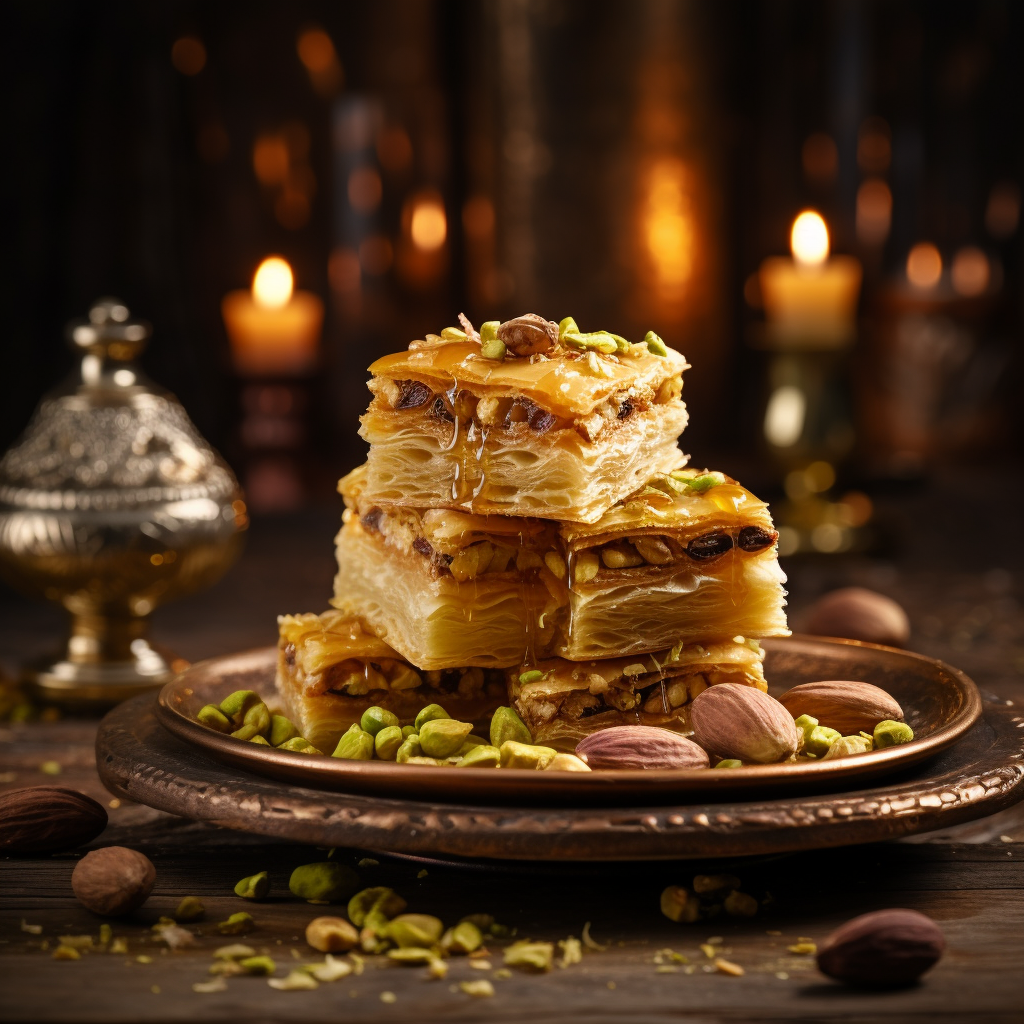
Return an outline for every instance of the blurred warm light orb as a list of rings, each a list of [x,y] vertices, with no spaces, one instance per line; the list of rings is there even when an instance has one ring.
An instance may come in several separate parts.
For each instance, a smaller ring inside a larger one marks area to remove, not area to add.
[[[363,166],[355,169],[349,175],[347,186],[348,199],[353,209],[361,213],[370,213],[380,204],[382,197],[382,183],[379,173],[372,167]]]
[[[414,201],[410,220],[410,236],[415,247],[426,252],[437,250],[444,245],[447,235],[447,221],[444,207],[439,197],[425,196]]]
[[[867,245],[878,246],[885,242],[891,228],[892,202],[892,193],[887,183],[880,179],[874,178],[864,181],[858,189],[856,201],[856,232],[858,240]]]
[[[648,175],[643,217],[644,240],[660,290],[664,293],[673,294],[685,286],[692,274],[695,240],[684,164],[676,158],[663,158],[654,163]]]
[[[201,40],[193,36],[183,36],[176,40],[172,46],[171,55],[172,63],[176,70],[185,75],[192,76],[199,74],[203,69],[207,59],[207,55],[205,47]]]
[[[966,246],[957,252],[951,267],[951,277],[954,290],[965,297],[973,297],[984,293],[988,288],[991,276],[991,270],[988,258],[982,250],[974,246]]]
[[[891,162],[891,130],[887,122],[882,118],[873,116],[866,119],[861,126],[858,134],[857,161],[860,168],[865,172],[871,174],[880,174],[887,170]]]
[[[336,59],[336,52],[332,41],[324,30],[316,28],[312,28],[300,33],[297,42],[297,51],[301,61],[308,71],[315,73],[326,71]]]
[[[993,237],[1000,239],[1010,238],[1016,231],[1019,221],[1021,201],[1020,189],[1014,181],[998,181],[992,188],[986,208],[985,219],[986,228]]]
[[[906,276],[911,285],[920,289],[929,289],[938,284],[942,273],[942,258],[936,246],[928,242],[921,242],[912,247],[908,256],[906,266]]]
[[[276,309],[285,306],[291,299],[294,287],[294,277],[289,264],[282,257],[272,256],[263,260],[257,269],[253,279],[252,291],[255,302],[263,308]]]
[[[770,444],[781,448],[790,447],[798,441],[803,433],[806,411],[806,399],[804,393],[798,387],[791,385],[784,385],[775,389],[767,404],[764,423],[764,434]]]
[[[253,149],[253,167],[258,180],[263,184],[268,186],[282,184],[287,180],[290,162],[290,157],[287,143],[283,136],[275,133],[262,135],[256,138]]]
[[[809,267],[820,266],[829,256],[829,235],[824,219],[814,210],[807,210],[800,213],[795,219],[792,227],[790,241],[792,253],[798,264]]]

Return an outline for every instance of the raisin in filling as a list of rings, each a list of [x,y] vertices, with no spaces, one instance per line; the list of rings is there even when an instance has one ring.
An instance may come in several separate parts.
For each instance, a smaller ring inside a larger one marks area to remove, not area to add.
[[[361,517],[360,522],[364,529],[373,532],[380,532],[380,524],[384,514],[381,508],[375,507]]]
[[[454,417],[449,409],[445,399],[439,395],[435,399],[431,407],[430,414],[434,417],[441,420],[449,422],[454,422]]]
[[[430,399],[431,389],[422,382],[410,380],[397,380],[396,384],[400,390],[400,396],[395,405],[395,409],[407,409],[420,407]]]
[[[719,557],[729,551],[733,545],[732,537],[726,533],[712,533],[696,538],[690,541],[686,549],[688,555],[696,561],[705,561]]]
[[[767,531],[757,526],[749,526],[741,529],[738,539],[738,545],[743,551],[752,552],[761,550],[774,544],[778,536],[776,531]]]

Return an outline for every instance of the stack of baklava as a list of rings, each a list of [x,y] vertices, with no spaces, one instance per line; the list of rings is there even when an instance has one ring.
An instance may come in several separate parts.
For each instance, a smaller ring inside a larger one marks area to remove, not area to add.
[[[583,735],[606,726],[639,723],[686,730],[690,700],[708,686],[734,681],[765,689],[758,638],[787,633],[776,537],[766,504],[722,473],[689,469],[676,443],[688,417],[681,396],[685,360],[652,333],[638,344],[605,332],[582,333],[570,317],[557,324],[531,314],[512,321],[446,329],[372,364],[371,401],[360,432],[370,445],[368,460],[339,483],[346,507],[336,543],[338,566],[332,612],[281,617],[278,688],[303,736],[324,751],[372,704],[392,710],[404,724],[426,703],[437,702],[463,721],[485,721],[497,705],[512,703],[539,743],[571,749]]]

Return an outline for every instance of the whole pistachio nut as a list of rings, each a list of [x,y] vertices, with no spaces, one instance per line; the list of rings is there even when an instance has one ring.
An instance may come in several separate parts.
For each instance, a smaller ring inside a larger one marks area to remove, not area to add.
[[[271,718],[269,710],[263,701],[253,705],[246,710],[241,725],[230,734],[233,738],[244,740],[250,740],[258,735],[265,738],[269,732],[271,723]]]
[[[518,742],[514,740],[506,740],[500,747],[501,768],[544,769],[556,755],[557,751],[549,747]]]
[[[459,759],[457,767],[493,768],[499,766],[501,757],[499,748],[489,744],[475,746]]]
[[[479,333],[481,342],[497,340],[497,332],[501,322],[496,320],[482,322]]]
[[[454,755],[472,731],[472,724],[447,718],[428,721],[421,726],[419,734],[421,748],[425,757],[444,758]]]
[[[370,912],[375,910],[388,919],[401,913],[406,907],[406,901],[392,889],[387,887],[371,887],[358,892],[350,898],[347,907],[348,918],[356,927],[361,928],[365,925]]]
[[[316,748],[307,740],[303,737],[299,736],[295,736],[281,744],[278,749],[286,751],[320,755],[322,752]]]
[[[270,886],[269,877],[265,870],[254,875],[241,879],[234,887],[234,891],[237,896],[247,899],[256,900],[263,899],[269,891]]]
[[[271,745],[265,737],[261,735],[256,735],[247,741],[257,745],[264,745],[270,747]]]
[[[648,331],[644,338],[644,342],[647,346],[649,351],[654,354],[663,357],[668,355],[668,349],[661,337],[653,331]]]
[[[398,752],[404,741],[401,727],[395,725],[386,726],[376,733],[374,741],[375,751],[378,757],[384,760],[395,760]]]
[[[444,932],[440,944],[444,951],[450,954],[469,954],[481,946],[483,942],[483,936],[479,927],[471,921],[463,921]]]
[[[299,732],[296,726],[286,717],[279,715],[271,715],[270,729],[268,737],[269,741],[272,746],[278,747],[292,739],[299,736]]]
[[[903,722],[891,720],[883,720],[874,727],[873,740],[875,747],[879,749],[910,742],[914,739],[914,733],[910,726]]]
[[[359,938],[356,928],[350,923],[342,918],[329,916],[322,916],[314,919],[306,926],[305,933],[306,942],[313,948],[324,953],[345,952],[355,947]]]
[[[194,921],[202,919],[205,915],[206,909],[199,897],[187,896],[181,900],[174,914],[174,919],[180,923]]]
[[[255,705],[263,703],[262,698],[253,690],[240,690],[232,693],[221,702],[220,709],[224,715],[230,719],[237,729],[242,723],[246,712]]]
[[[501,706],[493,713],[490,724],[489,736],[491,745],[500,748],[502,744],[509,740],[527,744],[532,743],[532,735],[520,716],[509,706]]]
[[[348,899],[359,887],[359,877],[352,869],[335,861],[324,861],[296,867],[289,878],[289,889],[294,896],[315,903],[339,902]]]
[[[241,959],[238,963],[246,973],[263,976],[268,976],[273,975],[276,969],[276,965],[274,961],[271,957],[263,955],[258,955]]]
[[[443,707],[435,703],[426,706],[418,713],[414,721],[414,727],[417,732],[421,731],[423,725],[430,721],[441,719],[449,719],[451,716],[447,713]]]
[[[734,890],[724,899],[723,908],[728,915],[736,917],[751,917],[757,914],[758,903],[755,898],[747,894]]]
[[[228,733],[232,730],[233,726],[231,721],[217,705],[209,704],[200,709],[196,717],[199,722],[221,733]]]
[[[359,760],[371,760],[374,752],[374,738],[357,724],[353,724],[340,738],[332,756],[337,758]]]
[[[392,919],[382,934],[401,948],[416,947],[431,947],[439,941],[445,929],[441,920],[433,916],[421,914],[402,914]]]
[[[407,763],[414,758],[418,758],[422,756],[422,750],[418,734],[413,734],[406,738],[402,743],[398,749],[395,759],[398,763]]]
[[[411,736],[418,736],[417,728],[413,725],[402,726],[401,731],[403,740]]]
[[[385,727],[399,725],[399,719],[394,713],[379,706],[372,706],[363,712],[359,724],[364,731],[375,737]]]
[[[559,335],[558,326],[536,314],[526,314],[500,324],[497,330],[497,336],[514,355],[524,357],[548,352],[558,340]]]
[[[472,733],[465,740],[457,753],[461,756],[467,753],[475,747],[488,744],[489,740],[476,734]]]

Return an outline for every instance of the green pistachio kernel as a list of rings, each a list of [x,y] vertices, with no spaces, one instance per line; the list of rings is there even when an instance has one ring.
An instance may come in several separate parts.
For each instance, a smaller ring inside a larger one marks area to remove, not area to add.
[[[615,341],[617,350],[620,353],[627,353],[631,350],[631,345],[629,341],[623,337],[615,334],[610,334],[610,337]]]
[[[402,729],[397,725],[388,725],[375,734],[374,745],[376,754],[380,759],[392,761],[396,759],[397,753],[404,741]]]
[[[565,317],[559,323],[559,338],[561,339],[565,334],[569,333],[576,334],[580,333],[578,326],[573,317]]]
[[[892,720],[883,720],[874,726],[873,737],[874,744],[879,750],[889,747],[910,742],[914,739],[914,733],[910,726],[903,722]]]
[[[427,722],[439,719],[449,719],[451,716],[439,705],[435,703],[426,706],[418,713],[414,721],[414,727],[417,732],[421,731],[423,725]]]
[[[458,760],[457,767],[469,767],[486,768],[499,767],[501,756],[499,748],[492,745],[486,744],[475,746]]]
[[[506,347],[503,341],[496,337],[481,341],[481,355],[483,358],[497,361],[503,361],[506,355]]]
[[[535,669],[520,673],[519,678],[519,682],[521,685],[525,685],[542,680],[546,674],[543,671]]]
[[[408,738],[411,736],[418,736],[418,731],[414,725],[402,726],[401,731],[403,740]]]
[[[391,918],[401,913],[406,907],[406,901],[392,889],[387,887],[371,887],[358,892],[349,899],[347,907],[347,913],[350,921],[358,928],[369,927],[376,929],[383,926]]]
[[[500,746],[500,767],[505,768],[519,768],[540,770],[546,767],[558,751],[546,746],[528,744],[512,740],[507,740]]]
[[[289,878],[289,889],[294,896],[315,903],[337,902],[348,899],[358,888],[360,879],[354,870],[335,861],[324,861],[296,867]]]
[[[417,766],[422,766],[441,767],[448,763],[447,759],[442,759],[425,756],[413,756],[406,759],[405,764]]]
[[[332,755],[337,758],[359,760],[371,760],[374,752],[374,738],[357,724],[353,724],[340,739]]]
[[[295,725],[286,717],[279,715],[272,715],[268,739],[273,746],[278,747],[289,740],[299,735],[299,731]]]
[[[559,338],[566,344],[580,350],[591,350],[600,352],[604,354],[614,354],[618,349],[617,343],[611,335],[603,331],[584,333],[568,332]]]
[[[280,745],[278,749],[293,752],[308,754],[315,754],[319,755],[323,752],[316,748],[307,740],[303,737],[299,736],[295,736],[284,743]]]
[[[231,733],[231,737],[243,740],[250,740],[257,735],[266,737],[270,730],[271,718],[269,710],[264,703],[260,702],[251,706],[244,714],[241,725]]]
[[[450,954],[469,954],[481,946],[483,942],[483,936],[479,926],[469,921],[464,921],[447,930],[442,937],[440,943],[442,950]]]
[[[266,976],[273,975],[276,969],[276,965],[274,961],[271,957],[263,955],[254,956],[245,958],[238,961],[239,965],[246,973],[255,975]]]
[[[389,960],[408,965],[416,965],[427,964],[435,960],[435,954],[429,948],[415,947],[399,948],[387,950],[386,956]]]
[[[864,739],[862,736],[841,736],[833,740],[821,760],[831,760],[864,753],[871,751],[873,747],[873,741]]]
[[[399,763],[408,763],[410,759],[422,757],[422,750],[418,734],[413,734],[406,738],[400,746],[396,754],[395,760]]]
[[[233,887],[236,895],[245,899],[258,900],[263,899],[269,891],[270,886],[269,877],[267,871],[263,871],[251,876],[244,878]]]
[[[653,331],[648,331],[643,339],[650,353],[663,357],[667,356],[669,351],[663,340]]]
[[[266,738],[261,735],[255,735],[248,741],[257,745],[264,745],[270,747],[271,745]]]
[[[819,757],[827,753],[833,742],[842,736],[838,731],[824,726],[815,726],[809,733],[805,733],[803,749],[805,753]]]
[[[697,476],[686,481],[687,492],[703,494],[711,489],[724,483],[725,479],[724,475],[719,472],[715,471]]]
[[[528,728],[517,713],[511,707],[501,706],[493,713],[490,724],[489,737],[491,745],[500,748],[507,741],[511,740],[527,744],[532,743],[532,736]]]
[[[743,763],[741,760],[735,759],[723,759],[714,765],[714,769],[728,769],[742,767]]]
[[[224,922],[218,922],[216,927],[221,934],[230,935],[243,934],[253,930],[256,927],[254,919],[247,912],[239,912],[229,916]]]
[[[173,916],[176,921],[181,922],[187,922],[199,920],[205,915],[206,910],[204,905],[198,897],[188,896],[181,900]]]
[[[199,722],[221,733],[229,733],[233,727],[233,723],[218,706],[210,704],[205,706],[198,712],[196,717]]]
[[[497,339],[497,332],[502,321],[495,320],[482,323],[479,331],[481,342],[490,341]]]
[[[255,705],[264,703],[255,691],[247,690],[240,690],[232,693],[221,702],[220,709],[234,724],[237,729],[242,723],[246,712]]]
[[[459,756],[463,756],[475,747],[489,744],[487,739],[475,734],[471,733],[464,742],[457,752]]]
[[[537,971],[551,971],[554,947],[552,942],[532,942],[523,940],[512,944],[504,950],[504,963],[508,966],[524,967]]]
[[[472,724],[446,718],[426,722],[421,726],[419,734],[421,747],[424,755],[436,758],[445,758],[454,755],[472,731]]]
[[[401,948],[418,947],[430,947],[439,941],[444,930],[443,921],[433,916],[421,914],[402,914],[392,919],[382,934]]]
[[[446,341],[452,342],[467,341],[467,334],[461,329],[454,327],[447,327],[442,329],[440,337]]]
[[[818,725],[818,720],[810,715],[804,714],[794,720],[794,724],[798,730],[805,733],[809,733],[814,728]]]
[[[399,719],[394,713],[378,706],[373,706],[364,711],[359,722],[362,729],[374,736],[385,727],[399,725]]]

